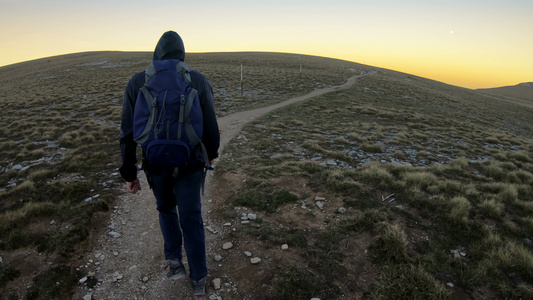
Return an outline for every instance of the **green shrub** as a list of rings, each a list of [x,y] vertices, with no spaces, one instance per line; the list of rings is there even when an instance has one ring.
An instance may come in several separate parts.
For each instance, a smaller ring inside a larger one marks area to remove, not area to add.
[[[508,185],[505,185],[503,190],[499,193],[499,196],[501,200],[507,203],[512,203],[516,200],[517,200],[518,195],[518,191],[516,185],[510,184],[506,184]]]
[[[359,174],[359,179],[363,182],[375,185],[377,187],[386,187],[392,183],[394,178],[389,172],[385,166],[377,163],[372,163],[370,164],[365,164]]]
[[[340,192],[346,194],[356,194],[362,191],[363,189],[362,185],[358,182],[354,181],[352,178],[348,177],[344,171],[338,170],[328,170],[324,175],[326,184],[329,189],[336,192]]]
[[[469,211],[470,213],[471,206],[470,202],[465,198],[461,196],[453,197],[450,201],[450,210],[449,215],[450,219],[459,224],[464,224],[468,223],[469,219]]]
[[[522,151],[516,151],[518,152],[513,152],[509,153],[508,157],[511,159],[516,161],[525,163],[530,162],[532,161],[531,157],[526,152]]]
[[[381,268],[377,283],[370,299],[415,299],[419,300],[426,299],[448,299],[450,293],[441,282],[438,281],[420,266],[402,264],[400,265],[387,265]]]
[[[435,185],[437,182],[437,177],[433,174],[429,172],[423,171],[418,171],[414,172],[404,173],[403,178],[406,182],[408,186],[410,186],[421,189],[426,189],[430,186]]]
[[[467,158],[463,157],[459,157],[459,158],[453,160],[450,164],[453,167],[461,170],[465,170],[468,168],[469,164],[469,162]]]
[[[361,150],[362,150],[369,153],[382,153],[383,151],[383,150],[382,146],[376,143],[364,143],[360,146]]]
[[[380,223],[378,227],[379,236],[375,243],[370,248],[371,255],[375,261],[383,263],[391,263],[395,264],[400,263],[404,263],[409,261],[406,248],[407,244],[407,238],[405,233],[398,224]]]
[[[492,218],[500,218],[502,214],[504,207],[503,203],[499,202],[494,199],[487,199],[480,202],[478,206],[482,213],[486,216]]]

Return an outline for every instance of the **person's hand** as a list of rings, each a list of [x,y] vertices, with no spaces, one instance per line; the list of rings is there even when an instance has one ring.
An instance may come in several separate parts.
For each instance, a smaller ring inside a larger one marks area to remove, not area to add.
[[[130,182],[126,182],[127,189],[129,193],[135,194],[142,189],[140,184],[139,179],[135,179],[134,181]]]
[[[210,164],[208,168],[206,169],[209,170],[214,170],[213,166],[215,162],[215,160],[212,160],[208,163]]]

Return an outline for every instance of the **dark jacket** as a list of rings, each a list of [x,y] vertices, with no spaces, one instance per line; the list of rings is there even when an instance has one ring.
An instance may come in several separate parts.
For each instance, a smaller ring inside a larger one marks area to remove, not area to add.
[[[123,103],[120,137],[120,143],[122,158],[122,165],[119,170],[121,175],[126,181],[131,182],[137,178],[137,158],[136,154],[137,146],[133,139],[133,118],[135,103],[139,90],[144,85],[145,79],[144,70],[134,75],[127,84],[125,91]],[[212,88],[207,79],[199,72],[191,70],[191,84],[198,92],[203,115],[203,136],[202,141],[205,146],[207,151],[208,159],[212,160],[218,157],[218,150],[220,142],[220,138],[214,105],[214,98]],[[155,49],[153,56],[153,60],[177,59],[184,61],[185,57],[185,51],[183,42],[180,36],[171,30],[162,35]],[[186,166],[179,168],[179,176],[185,176],[201,169],[205,166],[199,145]],[[161,175],[172,174],[174,168],[168,167],[159,167],[147,165],[145,160],[142,167],[148,172]]]

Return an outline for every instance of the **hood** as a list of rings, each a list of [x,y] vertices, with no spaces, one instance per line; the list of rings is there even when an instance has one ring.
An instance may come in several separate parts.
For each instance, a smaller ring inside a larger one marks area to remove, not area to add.
[[[154,52],[153,59],[154,61],[157,60],[178,59],[184,62],[185,56],[185,50],[183,42],[180,36],[176,32],[172,31],[166,31],[161,37],[158,42]]]

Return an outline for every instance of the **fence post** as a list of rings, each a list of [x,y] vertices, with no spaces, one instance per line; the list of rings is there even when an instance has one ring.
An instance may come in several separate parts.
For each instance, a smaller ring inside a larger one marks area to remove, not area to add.
[[[240,82],[241,92],[241,96],[243,96],[243,64],[241,64],[241,77]]]

